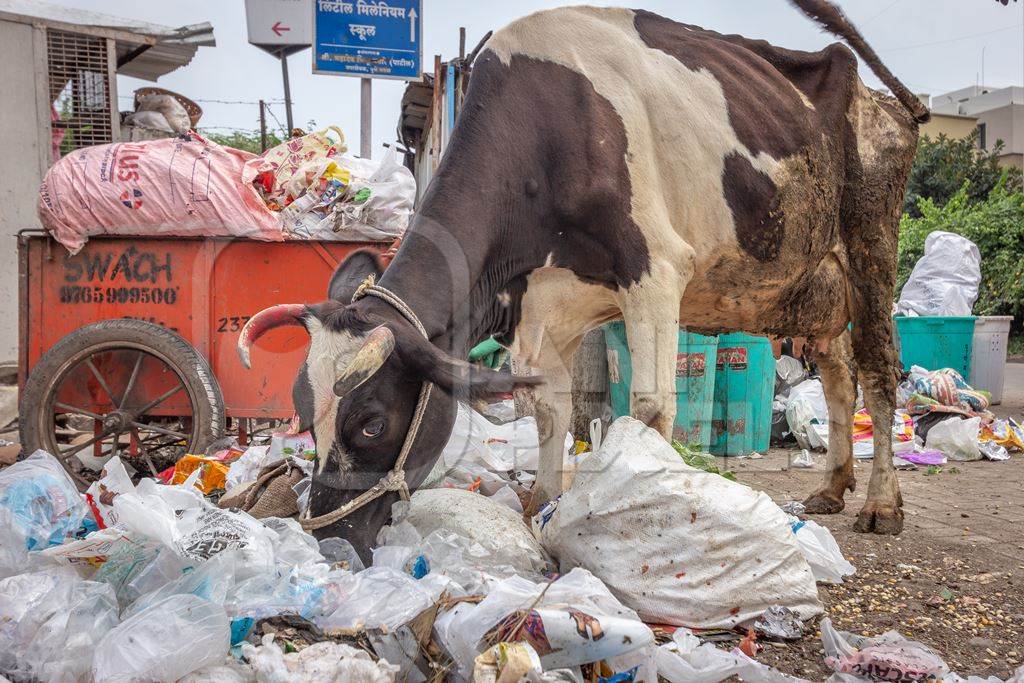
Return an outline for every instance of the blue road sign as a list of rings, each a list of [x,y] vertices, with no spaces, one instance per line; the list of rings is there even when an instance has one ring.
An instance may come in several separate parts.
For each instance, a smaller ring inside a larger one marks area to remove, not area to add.
[[[421,78],[421,55],[422,7],[421,0],[314,0],[313,73],[364,77],[415,80]]]

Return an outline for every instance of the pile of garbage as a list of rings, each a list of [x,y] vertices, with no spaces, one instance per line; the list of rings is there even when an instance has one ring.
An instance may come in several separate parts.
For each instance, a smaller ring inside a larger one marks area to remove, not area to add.
[[[95,235],[226,236],[269,240],[390,241],[405,232],[412,215],[417,187],[412,173],[399,162],[392,148],[380,162],[346,155],[342,131],[334,126],[286,141],[260,155],[219,145],[188,129],[177,137],[84,147],[70,153],[52,165],[40,187],[37,211],[42,225],[74,255]],[[168,108],[173,98],[163,97],[152,102],[153,109],[133,115],[167,119],[169,126],[179,125],[181,112]]]
[[[290,506],[304,507],[313,447],[308,435],[281,433],[268,443],[185,457],[159,479],[134,480],[116,455],[105,463],[101,478],[82,496],[57,460],[42,450],[0,472],[0,673],[14,680],[303,681],[367,680],[580,681],[719,681],[738,674],[746,681],[798,681],[756,661],[756,639],[800,639],[807,621],[822,615],[816,582],[838,583],[855,571],[825,528],[784,512],[765,495],[719,475],[689,466],[663,437],[632,418],[620,418],[586,450],[567,437],[567,460],[576,472],[567,491],[526,524],[520,512],[537,467],[537,430],[531,417],[497,425],[465,405],[433,476],[434,485],[393,506],[391,523],[381,530],[368,567],[344,538],[313,539],[294,519],[222,506],[232,490],[255,485],[270,468],[286,467]],[[825,620],[820,627],[830,662],[844,681],[872,680],[875,665],[933,666],[922,645],[895,643],[887,633],[878,643],[833,632]],[[743,641],[729,652],[699,638],[700,629],[734,630]]]
[[[941,466],[949,461],[1008,460],[1011,452],[1024,453],[1024,428],[1012,418],[998,418],[989,409],[989,394],[972,388],[956,370],[947,368],[932,371],[913,365],[897,388],[897,409],[887,435],[882,431],[881,438],[891,439],[895,465],[900,467]],[[829,427],[828,410],[820,378],[810,376],[800,360],[783,355],[776,363],[776,395],[773,401],[773,442],[779,446],[793,442],[805,452],[794,461],[795,466],[811,466],[813,462],[808,451],[827,451]],[[853,418],[853,453],[855,458],[871,460],[874,456],[875,429],[859,395]]]

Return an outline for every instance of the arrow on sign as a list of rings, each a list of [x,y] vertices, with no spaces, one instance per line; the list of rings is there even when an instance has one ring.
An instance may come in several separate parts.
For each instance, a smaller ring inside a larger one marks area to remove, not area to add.
[[[280,21],[278,21],[270,28],[279,38],[283,32],[291,31],[290,27],[282,26]]]
[[[416,41],[416,19],[418,15],[414,7],[411,8],[409,13],[410,23],[410,41],[415,44]]]

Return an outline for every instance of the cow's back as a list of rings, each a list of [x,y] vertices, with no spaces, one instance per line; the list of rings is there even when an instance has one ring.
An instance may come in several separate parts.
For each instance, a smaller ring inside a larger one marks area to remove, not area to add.
[[[540,12],[517,20],[495,34],[485,46],[507,66],[515,56],[550,63],[582,73],[618,114],[626,137],[632,220],[640,229],[652,255],[677,253],[683,241],[696,252],[696,273],[684,296],[684,322],[687,310],[705,312],[691,324],[714,327],[716,317],[742,318],[748,328],[795,278],[827,259],[837,243],[839,195],[845,166],[846,116],[857,82],[855,57],[838,43],[817,54],[791,51],[736,36],[724,36],[648,13],[621,9],[573,7]]]

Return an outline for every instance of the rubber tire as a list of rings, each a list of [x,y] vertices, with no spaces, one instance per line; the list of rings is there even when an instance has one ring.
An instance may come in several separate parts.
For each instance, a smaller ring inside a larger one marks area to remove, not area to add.
[[[39,449],[49,450],[43,431],[50,429],[48,417],[44,426],[40,409],[53,379],[67,361],[90,347],[115,347],[119,343],[132,343],[161,355],[183,379],[189,392],[194,396],[193,415],[195,423],[201,425],[196,442],[188,444],[186,452],[200,453],[212,442],[223,437],[226,423],[224,402],[221,390],[206,359],[188,342],[179,335],[161,326],[145,321],[125,318],[106,320],[81,327],[65,336],[42,356],[30,373],[20,399],[19,424],[22,447],[21,456],[25,457]]]

